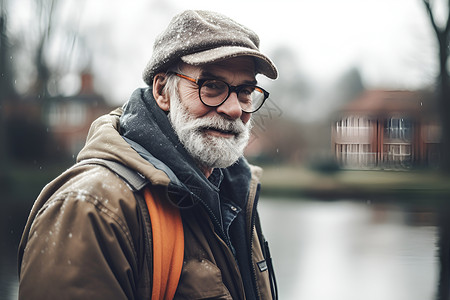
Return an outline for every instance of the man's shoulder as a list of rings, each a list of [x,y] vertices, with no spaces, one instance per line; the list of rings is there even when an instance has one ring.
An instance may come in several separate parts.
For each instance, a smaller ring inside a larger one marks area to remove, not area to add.
[[[132,190],[128,184],[113,171],[104,166],[92,164],[77,166],[73,167],[66,171],[48,185],[40,196],[47,199],[47,205],[55,201],[84,201],[109,210],[114,211],[121,207],[125,204],[133,209],[135,205],[134,195]]]
[[[130,189],[117,173],[105,166],[98,164],[91,164],[75,165],[64,173],[61,175],[68,178],[67,185],[68,183],[68,187],[79,187],[83,186],[88,187],[93,191],[97,191],[108,190],[114,189],[114,190],[126,188],[127,190],[131,190]]]

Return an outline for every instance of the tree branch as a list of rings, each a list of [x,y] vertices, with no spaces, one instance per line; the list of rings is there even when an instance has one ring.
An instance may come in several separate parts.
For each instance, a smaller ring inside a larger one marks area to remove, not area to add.
[[[446,22],[447,22],[445,29],[445,32],[444,33],[448,40],[450,32],[450,0],[448,0],[447,9],[448,9],[447,14],[447,18]]]
[[[430,1],[428,0],[423,0],[423,2],[425,6],[431,22],[433,28],[439,37],[442,32],[438,25],[436,23],[431,6]]]

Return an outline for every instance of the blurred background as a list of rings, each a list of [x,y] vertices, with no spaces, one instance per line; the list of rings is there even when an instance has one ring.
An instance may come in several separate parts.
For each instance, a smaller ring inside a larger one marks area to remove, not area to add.
[[[136,88],[145,86],[141,74],[152,53],[153,39],[166,27],[172,16],[185,9],[207,9],[224,13],[257,32],[261,40],[261,50],[273,59],[279,70],[279,79],[274,81],[258,77],[259,83],[272,94],[265,105],[254,117],[254,129],[246,154],[250,162],[264,167],[262,198],[259,205],[265,234],[271,244],[281,299],[323,300],[350,299],[399,300],[449,299],[450,279],[449,257],[450,139],[450,94],[448,69],[449,41],[449,0],[334,0],[297,1],[281,0],[175,1],[135,0],[126,2],[115,0],[0,0],[0,198],[2,206],[0,218],[0,299],[17,299],[16,251],[22,230],[34,200],[45,185],[72,164],[83,145],[91,122],[99,116],[123,104]]]

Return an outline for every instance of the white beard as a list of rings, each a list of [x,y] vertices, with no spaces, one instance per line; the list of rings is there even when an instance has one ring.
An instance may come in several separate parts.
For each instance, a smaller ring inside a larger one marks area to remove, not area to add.
[[[188,152],[201,167],[210,168],[225,168],[233,164],[242,156],[250,136],[251,122],[244,124],[241,119],[233,120],[228,120],[218,115],[211,117],[196,118],[192,116],[181,102],[177,95],[170,95],[171,103],[171,108],[168,117],[178,137]],[[209,128],[213,128],[234,133],[234,137],[227,138],[209,135],[204,131]]]

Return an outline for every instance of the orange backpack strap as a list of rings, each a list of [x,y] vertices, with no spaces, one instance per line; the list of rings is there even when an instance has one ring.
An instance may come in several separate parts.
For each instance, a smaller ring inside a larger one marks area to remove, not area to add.
[[[149,247],[153,247],[151,262],[148,266],[153,268],[153,276],[150,280],[152,283],[152,295],[151,300],[173,299],[177,288],[184,259],[184,233],[180,213],[178,208],[163,199],[155,198],[149,190],[147,179],[132,169],[118,162],[102,159],[88,159],[77,163],[74,167],[89,164],[101,165],[109,169],[121,177],[128,185],[135,195],[138,200],[138,205],[141,201],[142,190],[149,214],[152,231],[147,233],[151,237]]]
[[[144,189],[145,201],[147,205],[152,225],[153,253],[153,271],[152,300],[173,299],[178,285],[184,258],[184,237],[183,226],[179,210],[169,202],[154,198],[148,187]]]

